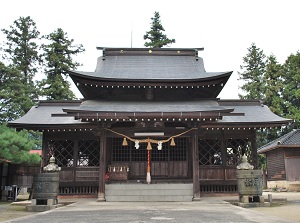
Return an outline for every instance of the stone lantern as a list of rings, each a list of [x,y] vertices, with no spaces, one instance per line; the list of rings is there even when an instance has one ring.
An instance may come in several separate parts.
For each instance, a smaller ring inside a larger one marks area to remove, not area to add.
[[[239,202],[243,203],[256,202],[264,203],[264,198],[262,195],[262,171],[260,170],[256,170],[252,169],[255,168],[247,162],[247,157],[245,154],[242,158],[242,160],[241,164],[237,166],[237,176],[236,174],[239,197]]]
[[[49,164],[43,168],[44,172],[36,174],[33,179],[33,198],[31,204],[32,205],[27,206],[27,210],[30,211],[44,211],[49,210],[58,206],[58,201],[57,197],[59,192],[59,172],[62,168],[55,164],[55,158],[52,156],[49,161]]]

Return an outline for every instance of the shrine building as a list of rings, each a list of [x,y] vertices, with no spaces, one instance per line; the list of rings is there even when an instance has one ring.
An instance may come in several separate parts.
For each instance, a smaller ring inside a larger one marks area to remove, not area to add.
[[[95,72],[68,71],[70,76],[83,96],[83,100],[63,101],[41,101],[22,117],[8,124],[17,129],[28,129],[43,132],[42,167],[47,165],[51,155],[55,156],[57,165],[61,167],[59,183],[59,196],[87,196],[94,197],[101,201],[130,201],[149,200],[158,201],[162,199],[166,201],[181,200],[185,201],[200,200],[202,194],[237,193],[236,168],[245,153],[248,158],[248,162],[257,168],[257,155],[256,132],[266,128],[280,128],[290,121],[276,115],[258,100],[220,100],[218,96],[233,72],[205,72],[203,60],[198,54],[204,48],[110,48],[96,47],[104,53],[98,60]]]

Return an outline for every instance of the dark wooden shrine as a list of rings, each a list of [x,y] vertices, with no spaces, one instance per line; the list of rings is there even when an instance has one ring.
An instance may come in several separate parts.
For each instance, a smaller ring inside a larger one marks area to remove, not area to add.
[[[217,98],[230,76],[232,72],[205,72],[203,60],[197,53],[204,49],[187,49],[161,48],[157,49],[135,48],[97,48],[103,51],[103,56],[99,57],[95,72],[69,71],[70,75],[85,99],[76,101],[41,101],[24,116],[17,120],[9,123],[11,127],[37,130],[43,132],[43,166],[47,165],[49,150],[53,149],[58,164],[62,169],[60,173],[60,195],[98,195],[98,199],[105,200],[105,185],[107,173],[119,171],[120,177],[115,174],[113,180],[134,181],[145,181],[147,171],[147,143],[139,143],[139,149],[136,149],[134,140],[143,140],[149,138],[157,141],[161,141],[173,138],[175,145],[170,145],[170,141],[163,143],[160,151],[155,143],[151,143],[151,178],[156,181],[171,181],[193,182],[193,200],[200,199],[200,192],[211,193],[233,193],[237,192],[236,168],[245,153],[251,164],[257,167],[256,130],[277,127],[287,124],[288,120],[277,116],[257,100],[221,100]],[[124,146],[123,141],[127,136],[128,141],[128,145]]]

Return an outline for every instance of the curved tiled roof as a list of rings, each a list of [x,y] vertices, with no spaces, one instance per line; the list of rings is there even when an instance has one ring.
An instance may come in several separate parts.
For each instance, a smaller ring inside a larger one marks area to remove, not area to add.
[[[294,129],[294,130],[274,140],[259,148],[258,153],[264,153],[271,150],[278,148],[291,146],[292,147],[298,146],[300,149],[300,129]]]
[[[204,68],[203,59],[198,57],[197,59],[193,56],[167,56],[169,55],[155,56],[113,56],[99,57],[98,60],[95,72],[91,72],[73,71],[69,73],[72,75],[79,75],[94,78],[98,78],[108,80],[118,79],[121,80],[154,80],[158,81],[167,80],[197,80],[214,78],[220,76],[228,74],[230,76],[232,72],[206,72]]]

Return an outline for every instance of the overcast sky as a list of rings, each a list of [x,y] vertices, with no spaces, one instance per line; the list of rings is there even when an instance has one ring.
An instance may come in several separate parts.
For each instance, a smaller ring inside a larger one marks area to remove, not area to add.
[[[300,1],[296,0],[189,0],[182,1],[170,0],[153,0],[149,1],[141,0],[87,0],[83,1],[75,0],[53,0],[49,1],[33,0],[1,0],[0,28],[8,29],[19,16],[30,16],[36,23],[38,30],[43,34],[48,34],[61,27],[75,42],[84,46],[87,51],[75,59],[84,65],[77,70],[86,71],[95,71],[97,57],[101,56],[101,51],[96,50],[96,46],[105,47],[144,47],[143,35],[150,30],[151,18],[156,10],[160,13],[162,24],[168,37],[176,39],[176,43],[169,46],[179,48],[195,48],[204,47],[204,52],[199,52],[199,56],[203,58],[206,71],[210,72],[235,71],[219,96],[222,99],[234,99],[238,98],[239,89],[238,74],[242,60],[251,44],[253,42],[264,51],[266,55],[274,54],[280,63],[284,62],[290,54],[295,53],[300,49],[300,35],[299,20]],[[2,42],[4,37],[1,32],[0,37]]]

